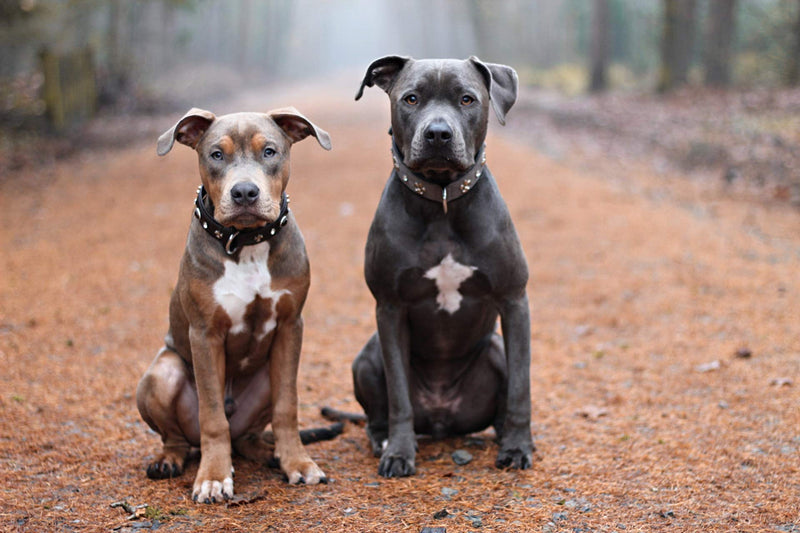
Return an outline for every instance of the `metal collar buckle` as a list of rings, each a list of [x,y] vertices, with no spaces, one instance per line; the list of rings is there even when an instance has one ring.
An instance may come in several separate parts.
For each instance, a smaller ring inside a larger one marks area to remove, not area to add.
[[[235,238],[239,235],[239,231],[236,231],[230,235],[227,241],[225,246],[225,250],[228,255],[233,255],[238,249],[238,247],[231,248],[231,246]]]

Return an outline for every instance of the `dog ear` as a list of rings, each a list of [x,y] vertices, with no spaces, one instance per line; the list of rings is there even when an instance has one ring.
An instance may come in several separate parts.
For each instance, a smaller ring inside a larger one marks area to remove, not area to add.
[[[484,63],[473,55],[469,60],[473,63],[485,80],[489,92],[491,104],[500,123],[505,126],[505,116],[516,101],[518,86],[518,77],[516,71],[512,68],[505,65],[490,63]]]
[[[331,142],[329,134],[326,131],[319,128],[308,119],[292,107],[288,107],[281,109],[270,111],[268,115],[285,133],[290,138],[293,143],[300,141],[310,135],[314,136],[322,147],[327,150],[331,150]]]
[[[359,100],[363,94],[364,88],[376,85],[388,93],[397,75],[411,58],[402,56],[386,56],[372,62],[366,72],[365,76],[355,97],[355,100]]]
[[[157,141],[157,151],[158,155],[162,156],[168,153],[171,149],[175,140],[194,149],[197,145],[200,139],[215,119],[215,115],[209,111],[204,110],[197,108],[192,108],[171,128],[162,134]]]

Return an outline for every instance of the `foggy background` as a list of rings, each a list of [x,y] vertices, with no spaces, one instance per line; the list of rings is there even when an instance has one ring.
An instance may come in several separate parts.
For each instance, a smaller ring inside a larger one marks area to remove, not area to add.
[[[235,90],[242,83],[271,83],[283,80],[324,76],[347,69],[363,70],[371,60],[384,54],[463,58],[477,54],[482,60],[506,63],[517,68],[524,86],[543,86],[574,94],[588,90],[591,65],[602,60],[606,89],[664,90],[662,63],[669,60],[667,36],[685,47],[678,83],[703,84],[708,72],[707,55],[715,30],[712,21],[725,19],[720,10],[734,12],[728,25],[730,83],[737,87],[796,85],[798,0],[460,0],[119,0],[0,0],[0,92],[0,112],[6,120],[44,113],[42,53],[63,55],[85,50],[90,54],[99,107],[115,105],[125,108],[151,108],[186,97]]]

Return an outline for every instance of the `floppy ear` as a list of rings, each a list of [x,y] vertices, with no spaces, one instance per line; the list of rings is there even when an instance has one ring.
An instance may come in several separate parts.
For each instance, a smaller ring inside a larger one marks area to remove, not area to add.
[[[372,62],[366,72],[365,76],[355,97],[355,100],[359,100],[363,94],[364,88],[376,85],[388,93],[397,75],[411,58],[402,56],[386,56]]]
[[[324,130],[318,127],[292,107],[289,107],[271,111],[267,114],[284,132],[289,137],[293,143],[300,141],[310,135],[314,136],[322,147],[327,150],[331,150],[331,142],[329,134]]]
[[[518,86],[518,77],[516,71],[512,68],[505,65],[490,63],[484,63],[474,56],[468,60],[472,62],[484,78],[489,93],[492,106],[499,121],[503,125],[505,125],[505,116],[516,101]]]
[[[175,140],[194,149],[197,145],[200,139],[215,119],[215,115],[209,111],[204,110],[197,108],[192,108],[171,128],[162,134],[157,141],[157,151],[158,155],[162,156],[168,153],[171,149]]]

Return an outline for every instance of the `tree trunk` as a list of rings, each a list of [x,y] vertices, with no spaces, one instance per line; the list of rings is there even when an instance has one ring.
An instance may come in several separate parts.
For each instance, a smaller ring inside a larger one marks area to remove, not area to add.
[[[696,0],[681,0],[679,7],[678,20],[678,38],[676,44],[676,54],[675,84],[679,85],[687,83],[689,69],[691,65],[694,47]]]
[[[800,0],[797,0],[797,11],[796,13],[793,28],[793,39],[790,56],[789,57],[789,63],[786,70],[785,83],[790,86],[795,86],[800,84]]]
[[[711,0],[709,4],[706,53],[705,54],[705,84],[711,86],[724,87],[730,85],[730,63],[733,37],[735,29],[735,18],[736,0]]]
[[[590,92],[603,92],[607,87],[607,78],[606,74],[609,51],[609,5],[608,0],[594,0],[594,8],[592,14],[592,30],[591,53],[590,76]]]
[[[688,79],[688,73],[691,62],[694,43],[696,0],[664,0],[664,10],[661,57],[658,87],[659,92],[665,92],[686,83]]]

